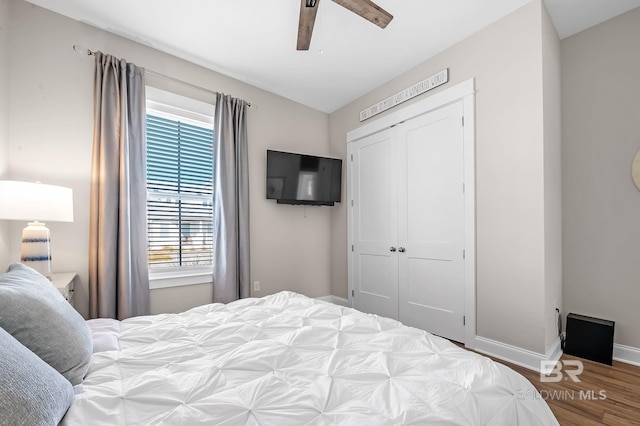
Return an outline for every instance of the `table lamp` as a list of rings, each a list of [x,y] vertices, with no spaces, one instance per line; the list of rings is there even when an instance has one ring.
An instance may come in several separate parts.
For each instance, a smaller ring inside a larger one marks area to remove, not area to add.
[[[73,222],[73,197],[71,188],[35,183],[4,180],[0,182],[0,219],[11,220],[32,220],[22,232],[21,257],[21,262],[39,272],[47,278],[51,278],[50,231],[40,220],[47,221]]]

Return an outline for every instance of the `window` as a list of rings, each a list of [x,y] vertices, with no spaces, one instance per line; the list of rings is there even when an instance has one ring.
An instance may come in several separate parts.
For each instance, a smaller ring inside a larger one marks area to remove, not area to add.
[[[212,261],[213,177],[213,161],[212,148],[213,138],[212,115],[200,117],[197,112],[179,107],[149,100],[148,90],[146,125],[147,139],[147,207],[148,239],[148,257],[151,281],[170,278],[171,284],[150,286],[151,288],[196,283],[192,280],[180,280],[181,277],[191,277],[204,274],[210,277]],[[197,282],[211,282],[207,277]]]

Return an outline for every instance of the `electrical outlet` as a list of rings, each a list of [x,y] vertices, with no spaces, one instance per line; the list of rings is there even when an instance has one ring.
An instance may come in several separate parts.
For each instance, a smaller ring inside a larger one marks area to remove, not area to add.
[[[253,284],[253,291],[255,292],[259,292],[260,290],[260,281],[254,281]]]

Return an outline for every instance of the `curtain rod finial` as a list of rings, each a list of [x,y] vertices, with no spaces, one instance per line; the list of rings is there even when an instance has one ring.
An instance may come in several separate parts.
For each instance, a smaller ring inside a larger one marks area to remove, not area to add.
[[[80,45],[76,44],[73,45],[73,50],[80,54],[91,55],[92,53],[90,50]]]

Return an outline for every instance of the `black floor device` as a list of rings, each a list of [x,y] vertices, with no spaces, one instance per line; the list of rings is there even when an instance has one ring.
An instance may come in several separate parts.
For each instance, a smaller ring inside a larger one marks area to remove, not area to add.
[[[567,315],[565,353],[605,364],[612,365],[613,350],[614,330],[615,322],[571,313]]]

